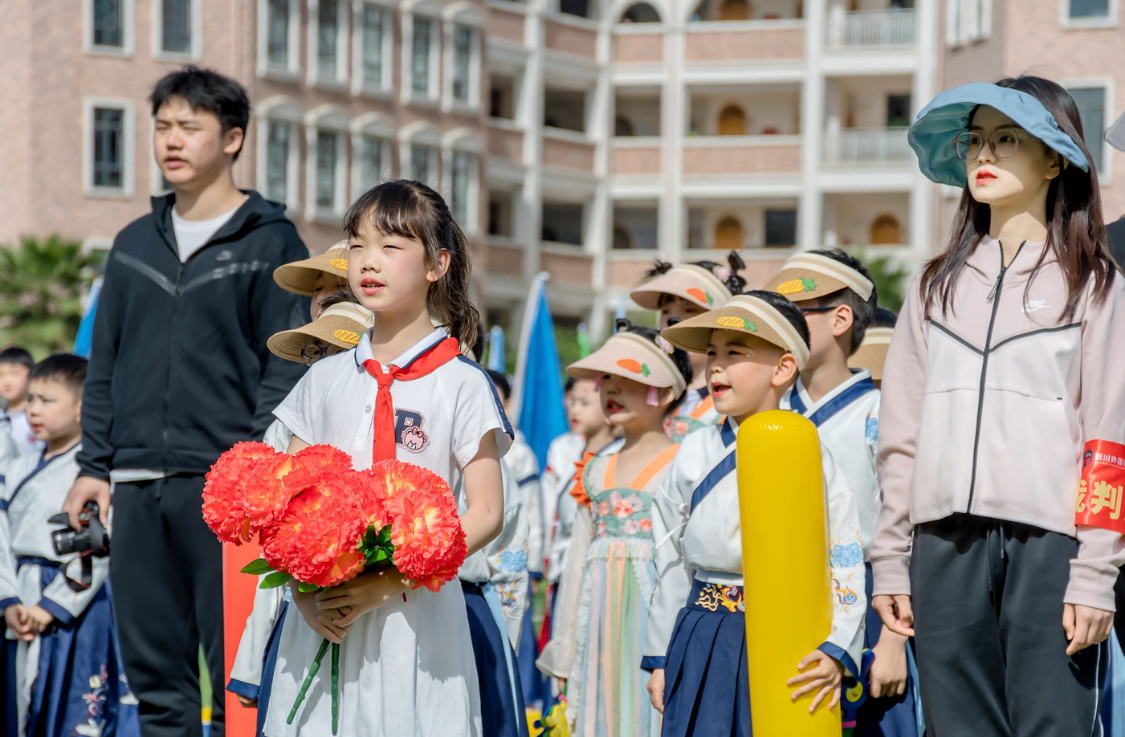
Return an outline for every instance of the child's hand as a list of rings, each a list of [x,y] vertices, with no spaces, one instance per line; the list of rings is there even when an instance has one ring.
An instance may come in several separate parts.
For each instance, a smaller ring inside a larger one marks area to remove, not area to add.
[[[41,606],[36,605],[26,610],[30,626],[37,633],[42,634],[47,631],[54,619],[53,615]]]
[[[887,697],[905,694],[907,682],[907,665],[906,648],[907,638],[892,632],[884,626],[878,641],[873,649],[874,659],[869,672],[870,696],[874,698]]]
[[[836,706],[841,697],[841,685],[844,669],[840,662],[819,650],[815,650],[798,663],[798,670],[802,672],[787,681],[787,685],[792,686],[807,682],[791,695],[791,700],[795,701],[802,696],[819,689],[810,706],[809,713],[814,713],[821,701],[831,693],[832,698],[828,705],[829,710]],[[814,665],[806,671],[802,669]]]
[[[333,624],[338,627],[350,627],[360,615],[370,612],[403,595],[409,588],[401,573],[393,569],[381,569],[373,571],[366,571],[339,585],[316,593],[315,598],[319,608],[326,611],[336,609],[344,611],[333,618]]]
[[[910,595],[877,595],[872,598],[872,606],[879,615],[884,625],[893,632],[902,636],[909,637],[914,637],[914,624]]]
[[[293,602],[301,613],[307,624],[318,634],[335,644],[342,644],[349,627],[334,625],[332,620],[337,619],[346,614],[348,610],[338,611],[334,609],[322,610],[317,604],[315,592],[301,593],[295,585],[291,587]]]
[[[27,615],[27,610],[19,603],[6,607],[4,611],[4,616],[6,624],[13,632],[19,640],[28,641],[32,641],[35,636],[31,628],[30,622]]]
[[[653,706],[659,713],[663,714],[664,710],[665,673],[663,669],[654,669],[647,685],[647,689],[650,695],[650,699]]]
[[[1081,605],[1075,605],[1067,603],[1064,607],[1063,624],[1069,643],[1066,653],[1070,656],[1089,646],[1098,644],[1108,638],[1113,627],[1114,613],[1109,611]]]
[[[258,701],[245,696],[236,694],[236,695],[241,706],[245,708],[257,708]]]

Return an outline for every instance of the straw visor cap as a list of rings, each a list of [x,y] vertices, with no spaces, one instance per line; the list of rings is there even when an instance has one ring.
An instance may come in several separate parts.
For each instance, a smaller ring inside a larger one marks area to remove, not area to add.
[[[850,289],[865,301],[870,299],[874,286],[870,280],[858,271],[834,259],[814,253],[802,253],[788,259],[782,269],[763,289],[779,293],[794,302],[812,300],[829,295],[844,289]]]
[[[374,314],[360,305],[348,302],[331,305],[314,321],[300,328],[280,332],[273,335],[267,342],[268,349],[277,356],[296,362],[303,362],[302,350],[314,340],[320,340],[345,350],[352,348],[358,344],[365,332],[374,325]]]
[[[849,368],[867,368],[874,380],[882,380],[883,370],[894,329],[887,327],[868,327],[864,339],[857,351],[848,360]]]
[[[678,398],[685,390],[687,385],[683,375],[668,354],[653,342],[636,333],[620,332],[610,337],[603,346],[590,355],[568,366],[567,373],[577,379],[595,379],[602,374],[610,374],[632,380],[645,385],[661,388],[672,388]]]
[[[732,297],[729,289],[709,269],[693,264],[683,264],[653,278],[631,292],[630,298],[644,309],[658,310],[661,294],[670,294],[686,299],[703,308],[709,310],[721,307]]]
[[[662,335],[674,345],[690,352],[705,353],[713,330],[732,330],[755,336],[792,354],[796,360],[799,371],[805,369],[809,356],[809,347],[786,317],[774,307],[760,298],[749,295],[739,295],[734,297],[722,308],[683,321],[662,331]]]
[[[943,92],[921,110],[908,132],[908,142],[917,154],[922,173],[934,182],[965,188],[967,184],[966,164],[957,157],[953,140],[956,135],[968,130],[969,116],[978,105],[987,105],[1007,116],[1028,133],[1084,171],[1089,171],[1089,163],[1079,147],[1069,135],[1063,131],[1049,111],[1033,96],[1017,90],[986,83],[969,83]]]
[[[321,255],[281,265],[274,272],[274,280],[279,286],[288,291],[305,296],[313,296],[316,291],[316,283],[322,274],[332,274],[346,281],[348,262],[348,241],[342,241],[334,245]]]

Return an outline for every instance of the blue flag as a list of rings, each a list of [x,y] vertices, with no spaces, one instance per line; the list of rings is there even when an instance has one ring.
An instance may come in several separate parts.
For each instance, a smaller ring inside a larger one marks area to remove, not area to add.
[[[548,276],[544,271],[535,278],[529,296],[520,342],[515,382],[513,404],[518,414],[518,427],[535,453],[541,469],[546,468],[547,451],[551,441],[569,429],[564,406],[563,391],[559,370],[559,359],[552,319],[546,295],[545,282]]]

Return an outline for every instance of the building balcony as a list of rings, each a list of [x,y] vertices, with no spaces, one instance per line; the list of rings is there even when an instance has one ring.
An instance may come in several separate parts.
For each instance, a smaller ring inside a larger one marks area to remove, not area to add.
[[[685,36],[684,59],[689,63],[726,62],[752,60],[796,60],[804,57],[805,24],[804,20],[784,20],[702,23],[689,24]]]
[[[658,136],[657,137],[615,138],[612,143],[611,162],[611,174],[622,176],[657,175],[661,173],[661,140]]]
[[[547,19],[544,25],[545,46],[549,49],[570,54],[582,56],[592,59],[596,58],[598,33],[596,25],[589,21],[568,17],[564,19]]]
[[[872,129],[847,129],[825,133],[824,163],[825,167],[841,168],[858,167],[911,165],[914,160],[914,154],[907,141],[907,128],[874,128]]]
[[[488,12],[487,33],[490,38],[502,38],[522,45],[524,43],[526,22],[527,21],[526,10],[512,2],[512,8],[500,7],[494,4],[489,6]]]
[[[717,175],[795,174],[801,173],[801,136],[763,135],[759,136],[703,136],[686,139],[684,143],[682,168],[685,176]]]
[[[624,27],[616,29],[613,38],[613,62],[621,64],[659,63],[663,61],[664,42],[665,35],[663,28],[649,29],[646,24],[630,27]]]
[[[492,156],[519,161],[523,159],[523,143],[524,135],[522,131],[517,129],[508,121],[493,119],[495,122],[488,127],[488,153]]]
[[[542,163],[547,166],[552,166],[594,172],[595,144],[587,139],[584,134],[559,129],[545,128],[543,134]]]
[[[903,247],[910,242],[911,213],[909,193],[905,192],[829,193],[824,199],[821,241],[828,247],[870,246],[881,247]]]
[[[826,27],[826,48],[831,51],[872,50],[893,49],[898,50],[914,46],[916,39],[916,15],[913,9],[897,9],[845,12],[841,5],[835,5],[830,13]]]

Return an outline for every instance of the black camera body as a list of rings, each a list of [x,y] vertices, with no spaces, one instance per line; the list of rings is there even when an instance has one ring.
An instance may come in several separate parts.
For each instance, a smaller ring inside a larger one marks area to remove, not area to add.
[[[77,553],[97,557],[105,557],[109,555],[109,536],[99,517],[99,508],[96,502],[90,500],[79,515],[79,520],[82,527],[81,531],[76,531],[69,526],[69,519],[65,512],[53,516],[47,521],[51,524],[64,525],[63,529],[56,530],[51,533],[53,545],[57,554],[61,556]]]

